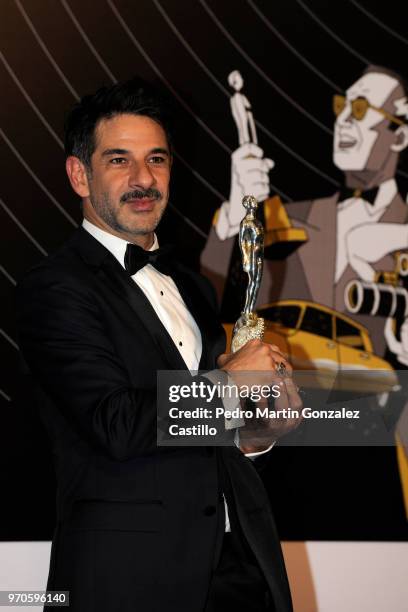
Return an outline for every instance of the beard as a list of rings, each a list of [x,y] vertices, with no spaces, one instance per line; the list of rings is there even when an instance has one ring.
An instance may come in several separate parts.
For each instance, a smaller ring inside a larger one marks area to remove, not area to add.
[[[150,188],[146,190],[136,190],[123,194],[119,201],[119,205],[115,206],[108,192],[103,192],[97,196],[90,187],[90,201],[94,209],[100,218],[112,229],[117,232],[132,235],[144,235],[154,232],[160,221],[165,211],[166,203],[162,193],[156,189]],[[144,198],[155,199],[154,213],[149,214],[150,219],[143,221],[143,217],[135,213],[132,215],[120,214],[124,211],[128,201],[132,199],[141,199]]]

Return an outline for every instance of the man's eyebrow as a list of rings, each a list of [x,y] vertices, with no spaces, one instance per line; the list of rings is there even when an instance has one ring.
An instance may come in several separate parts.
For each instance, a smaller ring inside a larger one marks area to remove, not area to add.
[[[129,150],[118,148],[110,148],[112,149],[107,149],[102,152],[102,156],[117,155],[121,155],[130,153],[129,152]]]
[[[155,147],[157,148],[153,148],[150,152],[150,154],[153,154],[158,153],[163,154],[168,156],[170,155],[168,149],[160,147]]]
[[[126,149],[116,148],[109,148],[111,149],[107,149],[102,152],[102,156],[119,155],[123,155],[132,153],[130,151]],[[163,154],[169,156],[170,156],[168,149],[161,147],[155,147],[148,153],[151,154]]]

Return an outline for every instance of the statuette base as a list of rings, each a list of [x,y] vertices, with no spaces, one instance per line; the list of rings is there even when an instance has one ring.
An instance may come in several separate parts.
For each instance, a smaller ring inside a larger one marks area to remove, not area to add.
[[[263,340],[265,325],[264,319],[253,315],[250,317],[246,317],[243,315],[237,323],[234,330],[231,346],[231,351],[236,352],[249,341],[253,339]]]

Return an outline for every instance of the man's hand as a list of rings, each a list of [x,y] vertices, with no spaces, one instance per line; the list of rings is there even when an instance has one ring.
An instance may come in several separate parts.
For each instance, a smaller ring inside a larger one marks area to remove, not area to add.
[[[240,428],[240,448],[244,453],[258,452],[266,449],[281,436],[287,433],[298,426],[303,417],[284,416],[290,414],[288,409],[300,412],[303,406],[297,387],[292,378],[293,369],[278,346],[265,343],[259,340],[251,340],[235,353],[223,354],[219,356],[217,363],[219,368],[227,371],[239,388],[246,387],[272,386],[277,385],[279,389],[279,396],[275,399],[273,408],[274,412],[283,411],[283,416],[279,418],[255,417],[246,420],[245,427]],[[257,408],[268,408],[268,400],[264,398],[256,403]],[[280,377],[275,368],[282,363],[285,368],[285,374]]]
[[[245,212],[242,205],[242,200],[245,195],[252,195],[260,202],[265,201],[269,196],[270,191],[269,172],[274,166],[273,160],[264,157],[264,152],[259,146],[252,143],[248,143],[241,146],[232,153],[231,160],[231,177],[229,201],[223,203],[218,219],[216,230],[219,237],[223,240],[237,234],[239,230],[239,225],[243,217]]]
[[[285,356],[277,345],[268,344],[257,339],[254,339],[249,341],[235,353],[225,353],[220,355],[217,360],[217,364],[220,369],[227,371],[231,376],[233,372],[248,372],[275,371],[276,366],[280,363],[284,364],[289,374],[292,374],[292,368],[286,359]]]
[[[264,157],[264,152],[259,146],[252,143],[247,143],[238,148],[232,155],[231,162],[231,176],[229,220],[231,225],[239,224],[243,216],[242,198],[246,195],[252,195],[260,202],[266,200],[269,196],[270,189],[269,172],[274,166],[273,160]]]
[[[346,236],[346,243],[349,263],[359,277],[363,280],[371,282],[375,282],[376,272],[373,264],[389,254],[400,249],[405,249],[408,241],[408,227],[406,224],[377,222],[379,223],[364,223],[350,230]]]

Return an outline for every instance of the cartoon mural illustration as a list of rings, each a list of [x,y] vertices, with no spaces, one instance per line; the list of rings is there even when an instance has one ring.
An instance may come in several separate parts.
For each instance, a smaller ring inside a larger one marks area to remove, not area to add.
[[[293,231],[303,231],[291,252],[271,254],[267,262],[258,301],[258,306],[286,299],[306,300],[331,308],[340,313],[348,313],[344,296],[347,284],[354,279],[377,281],[377,272],[392,272],[396,266],[393,252],[408,247],[408,208],[403,196],[399,194],[395,176],[400,154],[408,146],[407,93],[399,76],[383,67],[369,66],[358,80],[351,85],[344,96],[334,95],[333,109],[336,115],[333,148],[333,160],[335,165],[344,172],[344,188],[330,196],[282,205],[280,199],[269,197],[269,171],[274,165],[257,144],[245,142],[232,154],[230,199],[222,205],[215,217],[201,260],[203,270],[215,283],[221,296],[221,285],[226,282],[222,299],[224,319],[229,321],[228,307],[233,308],[233,302],[228,295],[234,264],[234,247],[238,225],[242,215],[241,198],[250,192],[264,202],[265,224],[272,216],[279,227],[279,217],[283,217],[287,227]],[[382,358],[386,352],[388,335],[384,333],[386,318],[355,313],[352,318],[368,330],[375,353]]]
[[[236,253],[236,234],[242,214],[241,198],[252,193],[263,202],[264,221],[270,236],[277,230],[304,233],[292,237],[291,248],[277,248],[276,233],[274,247],[266,257],[264,275],[258,299],[258,312],[268,321],[265,339],[277,344],[288,353],[298,368],[338,371],[342,369],[379,370],[389,375],[389,388],[398,381],[393,369],[408,366],[408,312],[405,286],[406,282],[408,241],[408,204],[399,192],[395,177],[401,154],[408,145],[408,90],[400,76],[386,68],[372,65],[343,94],[333,96],[334,125],[333,162],[344,174],[344,186],[332,195],[283,205],[279,197],[270,195],[268,173],[275,165],[257,144],[240,139],[240,147],[232,153],[230,197],[216,213],[201,260],[202,268],[218,289],[227,331],[237,302]],[[407,458],[400,443],[406,433],[400,422],[397,448],[401,480],[406,501],[408,497]]]

